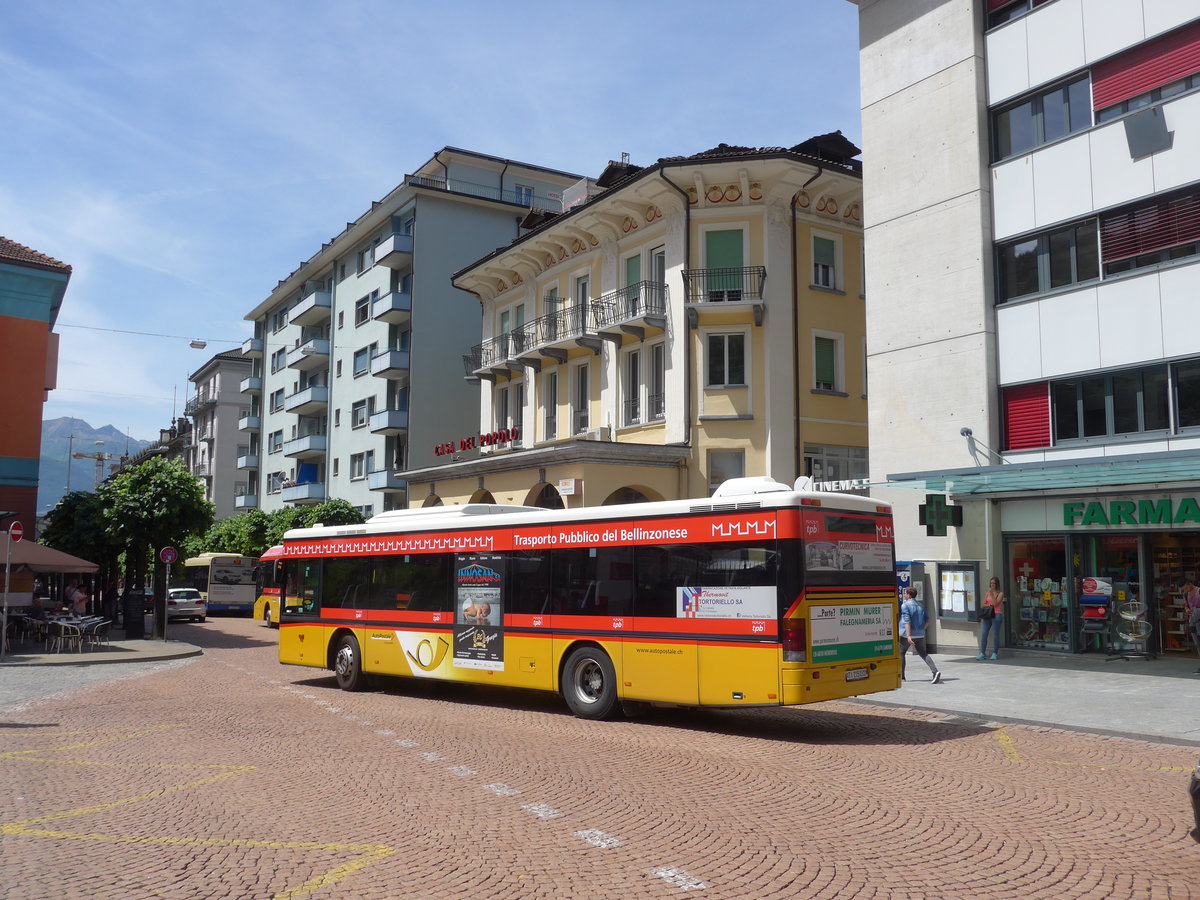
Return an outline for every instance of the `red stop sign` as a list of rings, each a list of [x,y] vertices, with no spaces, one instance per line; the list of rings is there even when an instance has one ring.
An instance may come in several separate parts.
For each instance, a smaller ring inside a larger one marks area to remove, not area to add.
[[[15,522],[10,525],[9,532],[10,539],[14,542],[19,542],[23,537],[23,527],[20,522]]]

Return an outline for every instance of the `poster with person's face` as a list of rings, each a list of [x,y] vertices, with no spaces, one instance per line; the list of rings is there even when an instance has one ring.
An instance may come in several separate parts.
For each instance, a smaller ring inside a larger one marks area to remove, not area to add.
[[[502,605],[505,559],[497,554],[458,554],[455,579],[456,584],[453,665],[457,667],[502,671],[504,667],[503,646],[503,612]]]

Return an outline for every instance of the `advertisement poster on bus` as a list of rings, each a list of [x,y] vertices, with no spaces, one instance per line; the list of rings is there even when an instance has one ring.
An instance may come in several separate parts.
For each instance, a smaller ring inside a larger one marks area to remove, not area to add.
[[[677,587],[677,617],[710,619],[719,618],[748,619],[774,619],[776,614],[777,592],[773,586],[731,586],[717,587],[696,586],[692,587]]]
[[[806,544],[806,566],[809,571],[889,571],[893,568],[891,544],[862,541],[844,541],[816,541]]]
[[[454,650],[453,663],[454,667],[502,671],[504,667],[503,648],[503,613],[502,604],[505,558],[496,554],[459,554],[457,558],[455,578],[456,584],[456,607],[454,630]]]
[[[894,631],[893,608],[890,604],[814,605],[810,613],[813,663],[844,662],[889,655],[894,652]]]

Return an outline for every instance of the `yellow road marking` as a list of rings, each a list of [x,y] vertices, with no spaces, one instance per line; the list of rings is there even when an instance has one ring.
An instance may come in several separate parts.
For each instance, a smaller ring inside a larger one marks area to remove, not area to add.
[[[47,758],[32,755],[74,750],[142,737],[184,725],[168,725],[117,734],[103,739],[34,750],[0,752],[0,759],[83,766],[130,767],[162,771],[188,769],[194,770],[215,769],[223,770],[210,777],[159,789],[106,803],[83,807],[12,823],[0,823],[0,835],[124,844],[176,846],[224,847],[289,850],[345,851],[362,855],[296,886],[275,894],[272,900],[299,900],[334,884],[352,874],[395,853],[395,848],[380,844],[366,844],[146,836],[59,831],[36,826],[111,810],[119,807],[164,797],[177,792],[210,784],[256,770],[254,765],[119,763]]]
[[[1156,773],[1170,773],[1191,772],[1194,766],[1141,766],[1113,763],[1098,763],[1043,760],[1030,760],[1029,763],[1041,765],[1130,771]],[[1003,726],[996,726],[994,730],[1000,747],[1009,761],[1020,764],[1025,763],[1018,751],[1014,742]]]

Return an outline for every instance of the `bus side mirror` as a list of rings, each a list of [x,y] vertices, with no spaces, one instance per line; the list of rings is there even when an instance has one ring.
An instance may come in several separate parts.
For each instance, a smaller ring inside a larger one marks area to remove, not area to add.
[[[281,560],[275,562],[274,567],[274,584],[279,585],[283,585],[285,578],[285,562]]]

